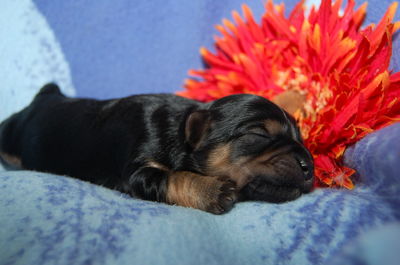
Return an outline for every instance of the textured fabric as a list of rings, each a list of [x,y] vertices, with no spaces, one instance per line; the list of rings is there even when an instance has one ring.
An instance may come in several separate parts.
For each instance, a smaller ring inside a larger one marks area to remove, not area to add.
[[[63,92],[71,96],[75,94],[72,84],[68,63],[66,62],[60,46],[44,17],[40,14],[36,7],[31,1],[27,0],[16,1],[10,0],[2,0],[0,11],[0,78],[1,82],[0,93],[0,121],[24,107],[29,103],[40,87],[47,82],[56,81],[62,88]]]
[[[236,10],[241,12],[241,4],[245,3],[250,6],[258,20],[264,11],[263,1],[259,0],[191,0],[165,0],[161,2],[144,0],[116,0],[112,1],[104,0],[98,0],[88,3],[84,0],[68,1],[58,1],[34,0],[40,10],[46,17],[62,47],[70,66],[74,84],[79,96],[86,96],[104,98],[124,96],[134,93],[171,92],[180,90],[189,69],[199,69],[202,63],[200,59],[199,48],[203,46],[212,48],[214,35],[218,35],[214,25],[221,23],[223,18],[232,18],[231,11]],[[366,19],[367,23],[378,22],[392,1],[388,0],[370,0]],[[395,66],[398,70],[399,46],[395,42],[394,49],[394,56]],[[286,10],[290,11],[299,0],[285,0]],[[356,1],[358,6],[365,1]],[[319,3],[313,0],[308,3]],[[400,19],[398,13],[395,18]]]
[[[358,264],[379,265],[399,265],[400,237],[400,223],[393,223],[375,228],[350,243],[343,247],[341,253],[333,257],[331,261],[328,262],[329,265]]]
[[[114,191],[66,177],[32,172],[4,172],[0,174],[0,212],[0,260],[5,264],[226,264],[326,264],[336,257],[353,261],[358,260],[343,250],[355,239],[366,254],[373,250],[376,256],[361,256],[367,263],[387,249],[373,247],[386,241],[370,242],[367,232],[377,226],[400,221],[400,185],[398,160],[400,147],[400,142],[396,140],[400,132],[400,123],[366,137],[346,154],[348,164],[354,163],[361,174],[360,180],[355,190],[320,189],[295,201],[282,204],[273,204],[258,202],[238,203],[229,214],[217,216],[196,210],[133,199]],[[400,238],[390,238],[395,241],[390,255],[398,257]],[[381,236],[371,235],[374,240],[386,239],[387,233]]]
[[[388,264],[400,258],[400,208],[400,140],[400,124],[395,124],[365,138],[346,152],[346,163],[358,170],[359,179],[355,190],[317,190],[291,203],[273,204],[256,202],[240,203],[228,214],[217,216],[196,210],[133,199],[117,192],[67,177],[33,172],[0,172],[0,264],[262,264],[381,264]],[[189,68],[199,68],[201,62],[197,51],[201,45],[212,47],[213,25],[230,16],[230,10],[240,8],[241,1],[183,1],[131,1],[127,0],[105,1],[83,1],[5,0],[0,7],[0,75],[2,82],[0,93],[0,120],[26,105],[40,86],[49,81],[58,81],[69,96],[75,93],[82,96],[102,98],[152,92],[173,92],[179,88]],[[389,5],[389,1],[371,0],[369,4],[367,22],[377,22]],[[261,1],[248,1],[258,17],[263,12]],[[397,40],[394,45],[393,68],[398,69],[399,45]],[[286,1],[289,10],[296,1]]]

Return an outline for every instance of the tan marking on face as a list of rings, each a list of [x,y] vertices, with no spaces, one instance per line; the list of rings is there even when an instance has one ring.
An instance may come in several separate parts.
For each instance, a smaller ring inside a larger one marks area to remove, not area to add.
[[[281,123],[275,120],[267,120],[263,122],[265,123],[264,124],[265,128],[270,134],[275,135],[279,134],[285,131]]]
[[[263,175],[263,176],[274,175],[276,174],[275,169],[271,162],[276,152],[265,152],[258,156],[252,156],[242,157],[233,162],[230,157],[231,144],[223,144],[214,149],[209,155],[206,173],[208,175],[221,176],[228,177],[236,183],[239,190],[256,177]]]
[[[211,151],[208,157],[207,161],[207,165],[206,174],[208,175],[228,177],[235,182],[239,189],[248,183],[252,177],[252,175],[247,167],[243,167],[243,163],[246,158],[240,159],[237,161],[231,161],[230,155],[231,153],[231,148],[232,148],[230,144],[221,144]]]
[[[231,145],[229,144],[221,144],[211,151],[208,157],[208,161],[207,162],[208,168],[219,169],[224,169],[231,166],[230,158],[231,150]],[[214,175],[216,174],[212,174],[210,175]]]
[[[1,152],[0,151],[0,155],[5,162],[13,166],[18,168],[22,168],[22,165],[21,158],[20,158],[16,156]]]

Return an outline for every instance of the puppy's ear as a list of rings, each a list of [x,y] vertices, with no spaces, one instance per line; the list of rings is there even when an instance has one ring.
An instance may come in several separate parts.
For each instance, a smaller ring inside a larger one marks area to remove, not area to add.
[[[208,111],[206,110],[199,110],[190,114],[186,120],[185,129],[185,139],[188,144],[193,148],[195,149],[199,147],[202,141],[205,137],[210,127],[210,115]]]

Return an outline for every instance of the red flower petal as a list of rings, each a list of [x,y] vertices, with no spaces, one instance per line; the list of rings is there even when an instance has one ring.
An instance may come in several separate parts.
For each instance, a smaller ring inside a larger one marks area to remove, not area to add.
[[[206,70],[190,71],[190,75],[199,79],[188,79],[185,83],[186,90],[178,93],[184,96],[204,101],[208,101],[232,94],[241,93],[251,93],[272,99],[278,94],[288,90],[295,90],[305,95],[306,100],[302,109],[295,112],[306,144],[315,158],[316,186],[328,186],[354,188],[351,176],[355,171],[343,165],[342,158],[347,146],[353,144],[369,133],[400,120],[400,73],[392,73],[388,70],[392,48],[392,36],[400,26],[400,22],[392,23],[397,3],[391,5],[377,26],[368,25],[362,30],[361,25],[366,14],[366,4],[361,5],[358,10],[354,10],[354,0],[349,0],[342,15],[338,14],[343,0],[339,0],[332,4],[330,0],[322,0],[319,9],[312,8],[306,18],[303,0],[296,5],[287,19],[284,15],[284,5],[275,5],[269,0],[265,4],[266,11],[261,20],[261,24],[256,23],[249,8],[243,4],[244,19],[237,12],[233,12],[234,23],[225,19],[222,26],[216,26],[222,36],[216,38],[216,52],[211,52],[203,48],[200,52],[209,66]]]

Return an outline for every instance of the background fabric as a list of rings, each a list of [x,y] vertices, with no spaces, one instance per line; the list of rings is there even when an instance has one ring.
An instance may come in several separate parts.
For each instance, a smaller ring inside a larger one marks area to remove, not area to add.
[[[0,11],[0,78],[1,82],[0,89],[0,121],[1,121],[16,111],[21,109],[27,105],[42,85],[48,82],[55,81],[59,83],[65,93],[71,96],[75,94],[75,90],[73,89],[69,66],[59,44],[45,18],[31,1],[27,0],[16,1],[8,0],[2,0]]]
[[[214,25],[221,23],[223,18],[232,18],[231,11],[236,10],[241,12],[241,4],[245,3],[250,6],[256,18],[260,18],[264,11],[263,0],[224,0],[220,1],[208,0],[197,0],[193,1],[179,0],[152,1],[142,0],[117,0],[113,1],[101,0],[88,2],[83,0],[71,1],[56,1],[34,0],[39,10],[43,13],[57,38],[69,63],[78,96],[86,96],[102,98],[118,97],[138,93],[172,92],[180,90],[189,69],[202,67],[199,51],[200,46],[211,48],[213,44],[213,36],[217,34]],[[366,23],[378,22],[392,1],[371,0],[369,4]],[[285,0],[287,14],[298,1],[294,0]],[[393,57],[394,67],[398,67],[398,43],[393,50],[397,52]],[[319,2],[315,1],[309,1],[310,5]],[[357,6],[363,3],[357,1]],[[395,18],[400,18],[398,13]]]
[[[398,123],[368,136],[346,152],[346,162],[359,171],[356,190],[320,189],[293,202],[282,204],[273,204],[256,202],[240,203],[229,214],[217,216],[196,210],[133,199],[117,192],[67,177],[27,171],[17,172],[0,171],[0,264],[297,264],[380,264],[392,264],[399,256],[400,188],[399,172],[400,142],[400,124]],[[202,64],[198,50],[201,46],[212,47],[215,30],[213,25],[230,16],[231,9],[239,10],[242,0],[209,1],[170,0],[162,1],[129,0],[67,1],[24,0],[20,1],[3,0],[0,9],[0,81],[0,121],[27,104],[42,85],[50,81],[58,82],[66,94],[86,97],[109,98],[141,93],[172,92],[179,90],[189,68],[199,68]],[[379,21],[391,1],[369,1],[367,23]],[[246,1],[258,18],[263,12],[262,1]],[[395,41],[392,67],[399,71],[399,42]],[[289,10],[296,4],[293,0],[285,2]]]

